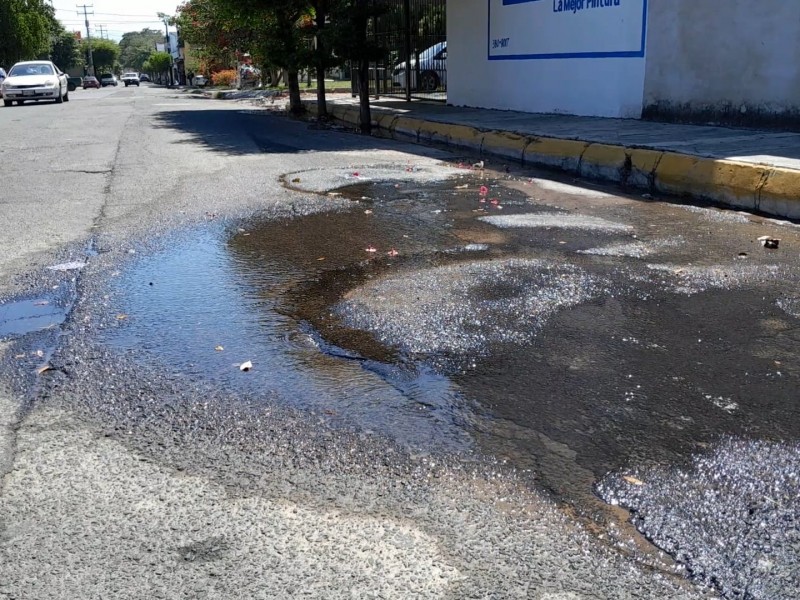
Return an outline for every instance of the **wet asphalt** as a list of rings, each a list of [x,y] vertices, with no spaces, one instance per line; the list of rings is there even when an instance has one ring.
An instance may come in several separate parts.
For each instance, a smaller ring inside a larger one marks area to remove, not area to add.
[[[797,422],[792,399],[796,387],[797,231],[793,226],[716,208],[649,200],[503,165],[482,173],[464,168],[473,159],[288,120],[249,104],[195,100],[153,87],[74,95],[72,104],[0,110],[0,124],[18,150],[2,157],[12,168],[38,164],[35,192],[14,176],[7,189],[1,285],[0,462],[4,474],[0,508],[0,598],[156,597],[639,598],[672,597],[791,598],[797,596]],[[44,164],[70,162],[31,128],[58,128],[82,153],[83,184],[54,199],[47,191],[66,178]],[[764,232],[782,238],[780,250],[768,253],[755,239]],[[674,558],[662,554],[629,526],[620,505],[632,510],[633,524]],[[90,115],[102,115],[108,125],[99,134],[84,125]]]

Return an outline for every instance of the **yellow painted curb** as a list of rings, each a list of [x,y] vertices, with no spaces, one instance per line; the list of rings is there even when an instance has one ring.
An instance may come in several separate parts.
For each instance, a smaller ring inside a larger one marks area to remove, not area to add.
[[[783,168],[770,168],[763,186],[760,191],[759,200],[759,210],[792,218],[800,218],[800,172]]]
[[[489,131],[484,134],[483,141],[482,152],[510,158],[517,161],[522,162],[525,149],[531,142],[531,138],[517,134],[501,131]]]
[[[800,218],[800,171],[728,160],[707,158],[657,150],[633,148],[558,138],[528,137],[510,132],[498,131],[483,132],[475,127],[425,120],[383,111],[373,114],[373,122],[379,128],[390,131],[393,136],[412,137],[417,141],[430,141],[521,161],[525,165],[548,166],[594,178],[623,182],[634,187],[657,190],[664,193],[693,196],[725,203],[733,206],[758,210],[785,217]],[[357,126],[359,121],[359,108],[331,103],[328,111],[333,117]],[[316,107],[316,100],[304,100],[303,104],[310,110]]]
[[[484,133],[473,127],[463,125],[451,124],[443,124],[447,135],[447,143],[454,146],[473,150],[479,153],[483,149]]]
[[[615,181],[621,181],[627,157],[627,153],[625,147],[591,143],[585,150],[581,156],[579,167],[579,171],[580,175],[592,178],[605,179]]]
[[[413,137],[418,139],[419,131],[423,125],[427,125],[427,122],[416,118],[403,116],[399,116],[392,125],[390,130],[391,130],[393,134],[399,134]]]
[[[360,109],[358,108],[347,107],[344,111],[342,118],[342,120],[352,125],[360,126]]]
[[[418,133],[420,141],[428,141],[436,143],[450,144],[450,136],[452,125],[435,121],[425,121],[421,126]]]
[[[635,187],[641,187],[648,188],[652,187],[655,170],[663,155],[663,151],[644,149],[627,149],[630,159],[630,170],[626,183]]]
[[[759,191],[769,171],[768,167],[744,163],[684,155],[665,151],[657,166],[654,175],[654,184],[657,190],[675,194],[687,194],[724,202],[734,206],[752,209],[758,208]]]
[[[532,138],[523,153],[523,162],[527,165],[541,165],[555,167],[569,171],[578,172],[580,159],[590,143],[574,140],[568,140],[552,138]]]
[[[393,122],[397,119],[397,115],[390,113],[379,113],[376,119],[376,125],[380,128],[386,130],[391,130]]]

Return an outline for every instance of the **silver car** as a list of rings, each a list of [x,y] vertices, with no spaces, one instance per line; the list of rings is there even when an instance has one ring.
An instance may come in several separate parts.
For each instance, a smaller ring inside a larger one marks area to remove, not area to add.
[[[7,76],[1,83],[3,102],[6,107],[11,106],[14,101],[21,106],[25,101],[53,100],[57,103],[69,101],[68,76],[64,73],[51,61],[27,61],[17,63],[9,70]]]
[[[442,41],[428,48],[419,54],[419,66],[415,57],[410,60],[410,69],[405,61],[398,64],[392,72],[392,82],[394,87],[405,88],[407,79],[410,70],[410,88],[426,92],[435,92],[439,87],[446,88],[447,82],[447,70],[446,66],[447,52],[447,41]],[[419,72],[419,82],[416,80]]]

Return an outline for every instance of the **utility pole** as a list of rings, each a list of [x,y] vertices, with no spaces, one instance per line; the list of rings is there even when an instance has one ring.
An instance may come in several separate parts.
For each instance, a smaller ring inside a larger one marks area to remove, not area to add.
[[[171,48],[170,44],[168,27],[171,17],[163,13],[158,13],[165,26],[165,47],[166,51],[170,56],[169,81],[169,85],[172,86],[174,85]]]
[[[88,14],[95,14],[93,13],[88,13],[86,9],[93,8],[93,5],[87,5],[82,5],[77,5],[76,4],[77,8],[82,8],[85,19],[85,23],[87,35],[88,58],[89,72],[90,75],[94,75],[94,67],[92,50],[91,45],[91,40],[88,17]],[[80,16],[80,11],[76,13]]]
[[[108,39],[106,27],[107,26],[101,25],[96,26],[100,29],[100,38],[103,39]]]

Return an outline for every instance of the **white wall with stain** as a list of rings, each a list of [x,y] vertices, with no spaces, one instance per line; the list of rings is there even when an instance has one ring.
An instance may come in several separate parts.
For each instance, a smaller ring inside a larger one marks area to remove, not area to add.
[[[731,109],[745,113],[752,110],[776,113],[799,110],[800,100],[800,1],[772,0],[726,0],[722,2],[706,0],[650,0],[644,95],[644,106],[660,104],[665,110],[692,111]]]

